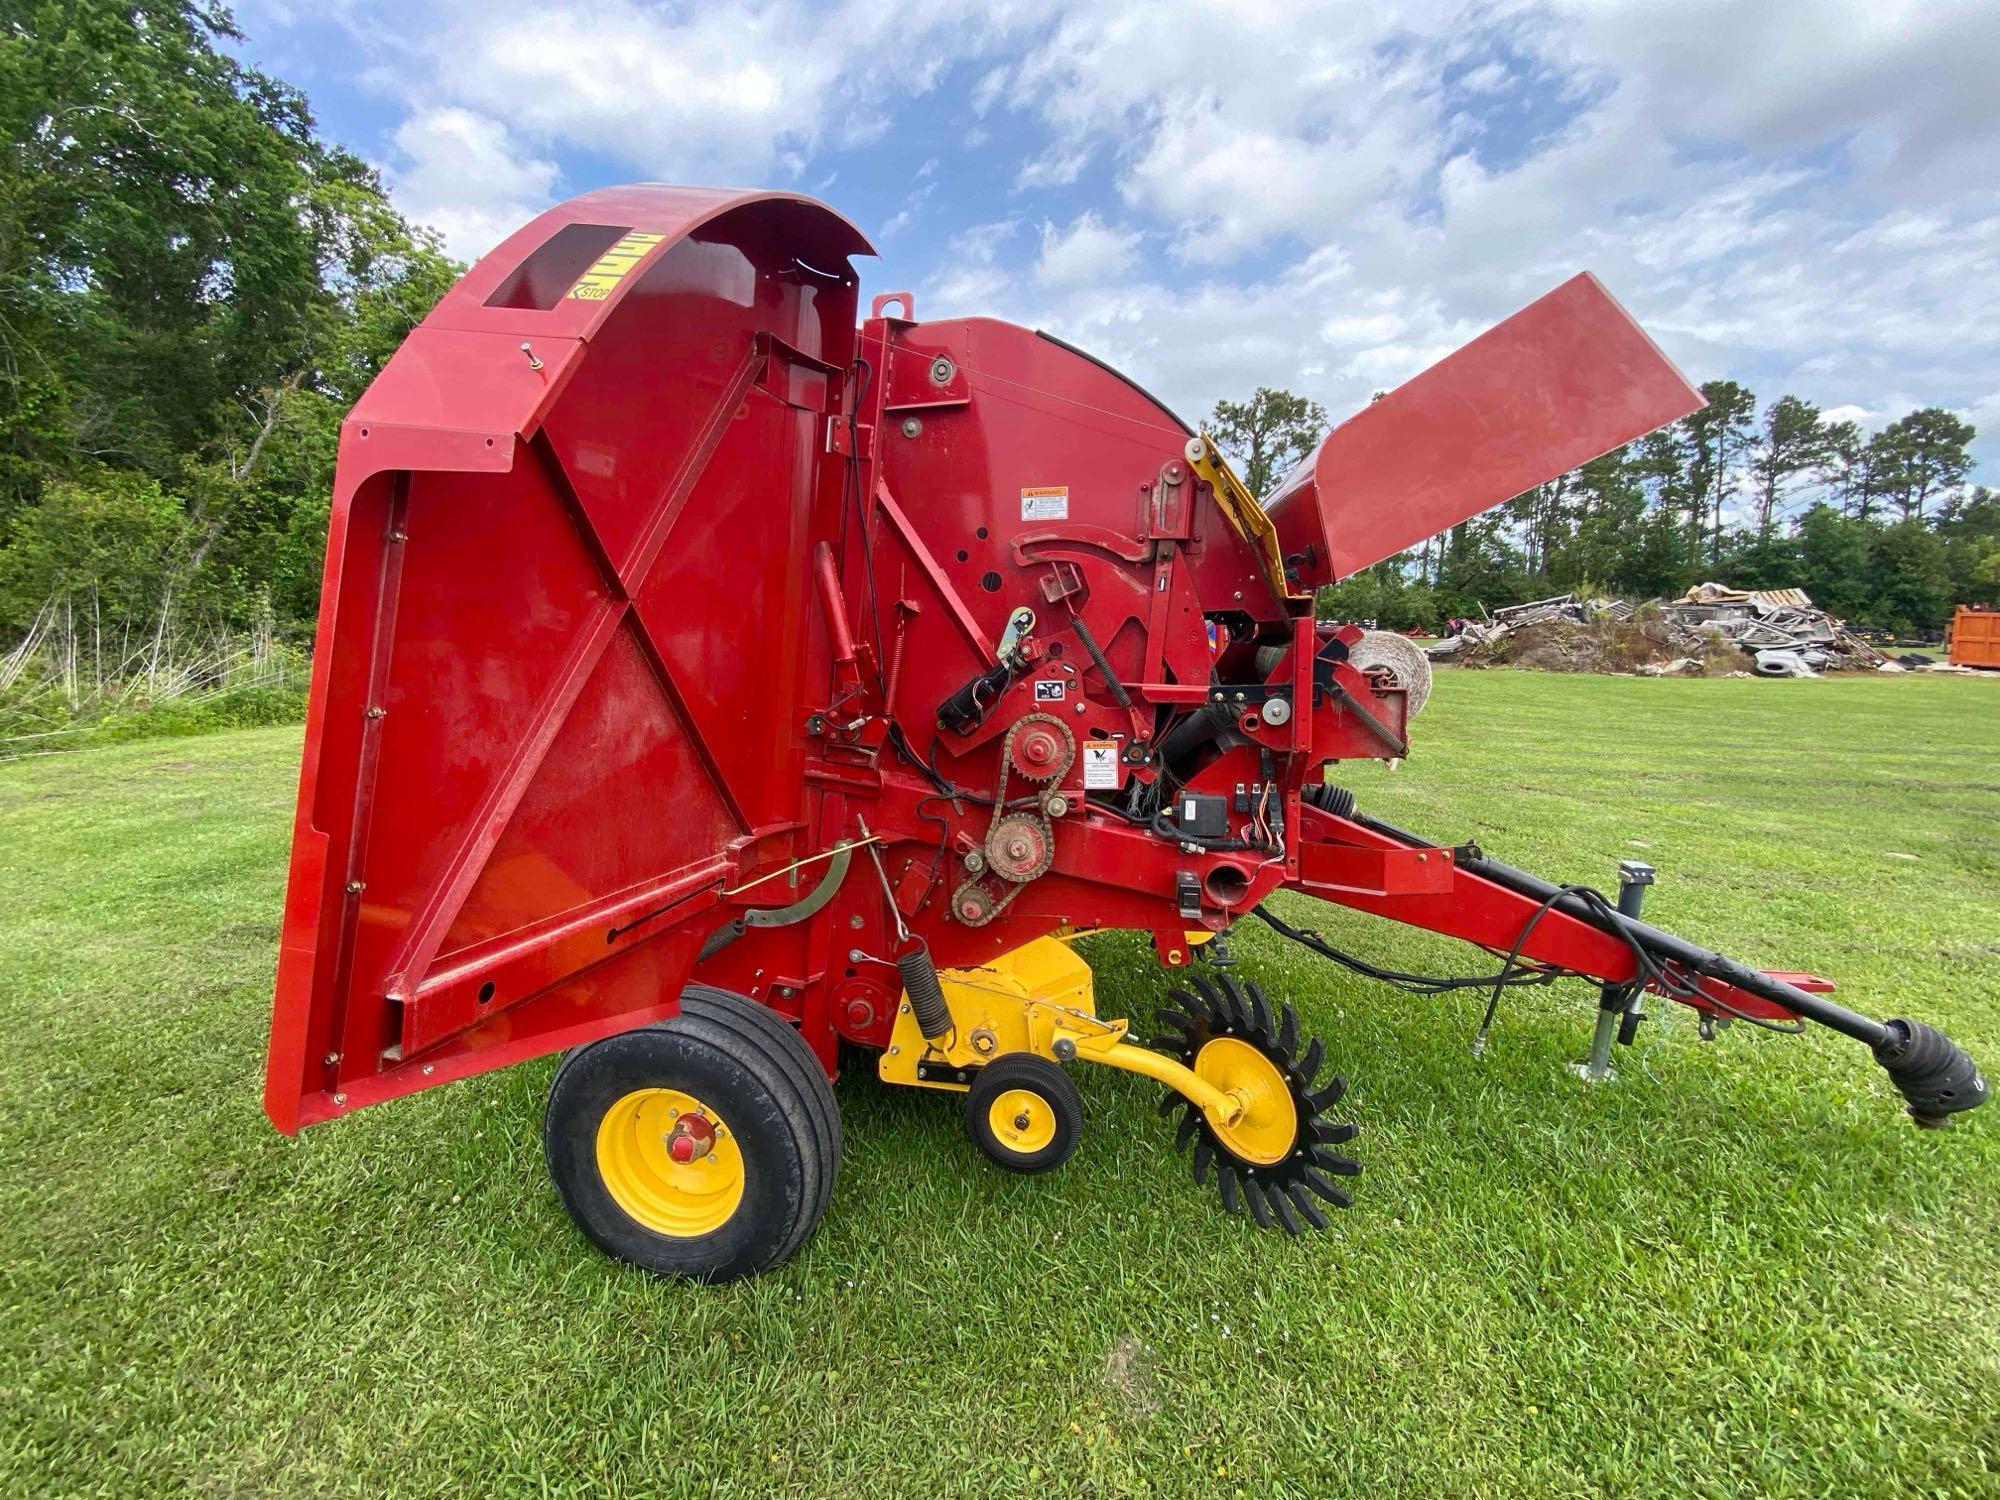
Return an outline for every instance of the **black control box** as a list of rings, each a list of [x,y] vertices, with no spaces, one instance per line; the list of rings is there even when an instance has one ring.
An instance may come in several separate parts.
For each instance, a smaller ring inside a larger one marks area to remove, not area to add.
[[[1183,792],[1174,797],[1174,820],[1180,832],[1189,837],[1205,839],[1228,837],[1230,833],[1228,800],[1224,795]]]

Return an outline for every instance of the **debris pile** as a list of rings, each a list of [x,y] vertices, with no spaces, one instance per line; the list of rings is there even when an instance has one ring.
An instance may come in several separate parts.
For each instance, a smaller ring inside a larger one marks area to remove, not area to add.
[[[1891,660],[1812,602],[1802,589],[1740,590],[1704,582],[1677,599],[1635,605],[1626,601],[1566,594],[1497,609],[1485,621],[1453,620],[1448,635],[1428,649],[1429,657],[1471,667],[1504,665],[1554,671],[1694,675],[1816,676],[1824,670],[1908,670],[1912,665]]]
[[[1586,623],[1604,614],[1622,620],[1631,619],[1635,607],[1626,602],[1601,598],[1580,599],[1573,594],[1566,593],[1550,598],[1497,609],[1492,614],[1493,623],[1518,628],[1559,620]]]
[[[1847,628],[1844,622],[1813,606],[1808,596],[1800,589],[1745,591],[1710,582],[1694,586],[1680,599],[1662,604],[1663,612],[1677,622],[1721,636],[1754,657],[1757,676],[1814,676],[1821,670],[1875,670],[1890,660]]]
[[[1580,601],[1567,598],[1515,608],[1530,611],[1524,619],[1506,619],[1500,611],[1489,622],[1459,622],[1459,632],[1430,648],[1429,655],[1471,667],[1511,666],[1544,671],[1662,675],[1715,675],[1741,664],[1741,655],[1732,644],[1702,630],[1675,623],[1653,604],[1636,608],[1621,601]]]

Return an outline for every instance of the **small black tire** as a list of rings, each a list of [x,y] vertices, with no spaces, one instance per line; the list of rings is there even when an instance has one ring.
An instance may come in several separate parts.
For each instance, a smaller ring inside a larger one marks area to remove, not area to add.
[[[1004,1056],[983,1068],[969,1090],[965,1106],[965,1124],[972,1141],[992,1161],[1007,1170],[1025,1175],[1052,1172],[1070,1157],[1079,1142],[1083,1118],[1082,1103],[1074,1081],[1058,1065],[1036,1054],[1021,1053]]]
[[[584,1234],[607,1254],[660,1275],[717,1283],[769,1270],[794,1254],[822,1219],[836,1179],[841,1151],[838,1107],[823,1069],[794,1027],[768,1008],[726,991],[694,984],[683,992],[678,1016],[574,1049],[564,1058],[551,1083],[544,1121],[544,1147],[550,1175],[565,1208]],[[716,1137],[704,1158],[690,1165],[671,1162],[657,1128],[691,1099],[715,1122]]]

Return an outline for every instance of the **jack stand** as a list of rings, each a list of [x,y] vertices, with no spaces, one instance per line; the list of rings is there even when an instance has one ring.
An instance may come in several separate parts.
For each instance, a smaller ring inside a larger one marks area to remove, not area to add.
[[[1636,984],[1603,984],[1600,991],[1600,1007],[1597,1015],[1589,1060],[1571,1067],[1586,1082],[1605,1082],[1617,1077],[1610,1058],[1613,1040],[1629,1045],[1642,1015],[1640,990]],[[1621,861],[1619,868],[1620,883],[1617,905],[1620,914],[1635,919],[1640,915],[1646,887],[1655,881],[1654,867],[1639,861]]]

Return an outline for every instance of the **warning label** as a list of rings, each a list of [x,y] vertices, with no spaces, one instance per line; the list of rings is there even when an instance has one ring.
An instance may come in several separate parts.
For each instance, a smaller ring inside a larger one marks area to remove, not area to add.
[[[579,300],[605,300],[618,283],[664,239],[662,234],[635,231],[626,234],[611,246],[578,280],[567,293],[568,298]]]
[[[1068,490],[1066,486],[1024,488],[1021,492],[1021,520],[1028,521],[1066,520],[1068,516]]]
[[[1034,701],[1039,702],[1061,701],[1065,699],[1067,682],[1061,679],[1041,679],[1034,682]]]
[[[1082,745],[1083,784],[1086,790],[1115,790],[1121,785],[1117,742],[1109,740],[1085,740]]]

